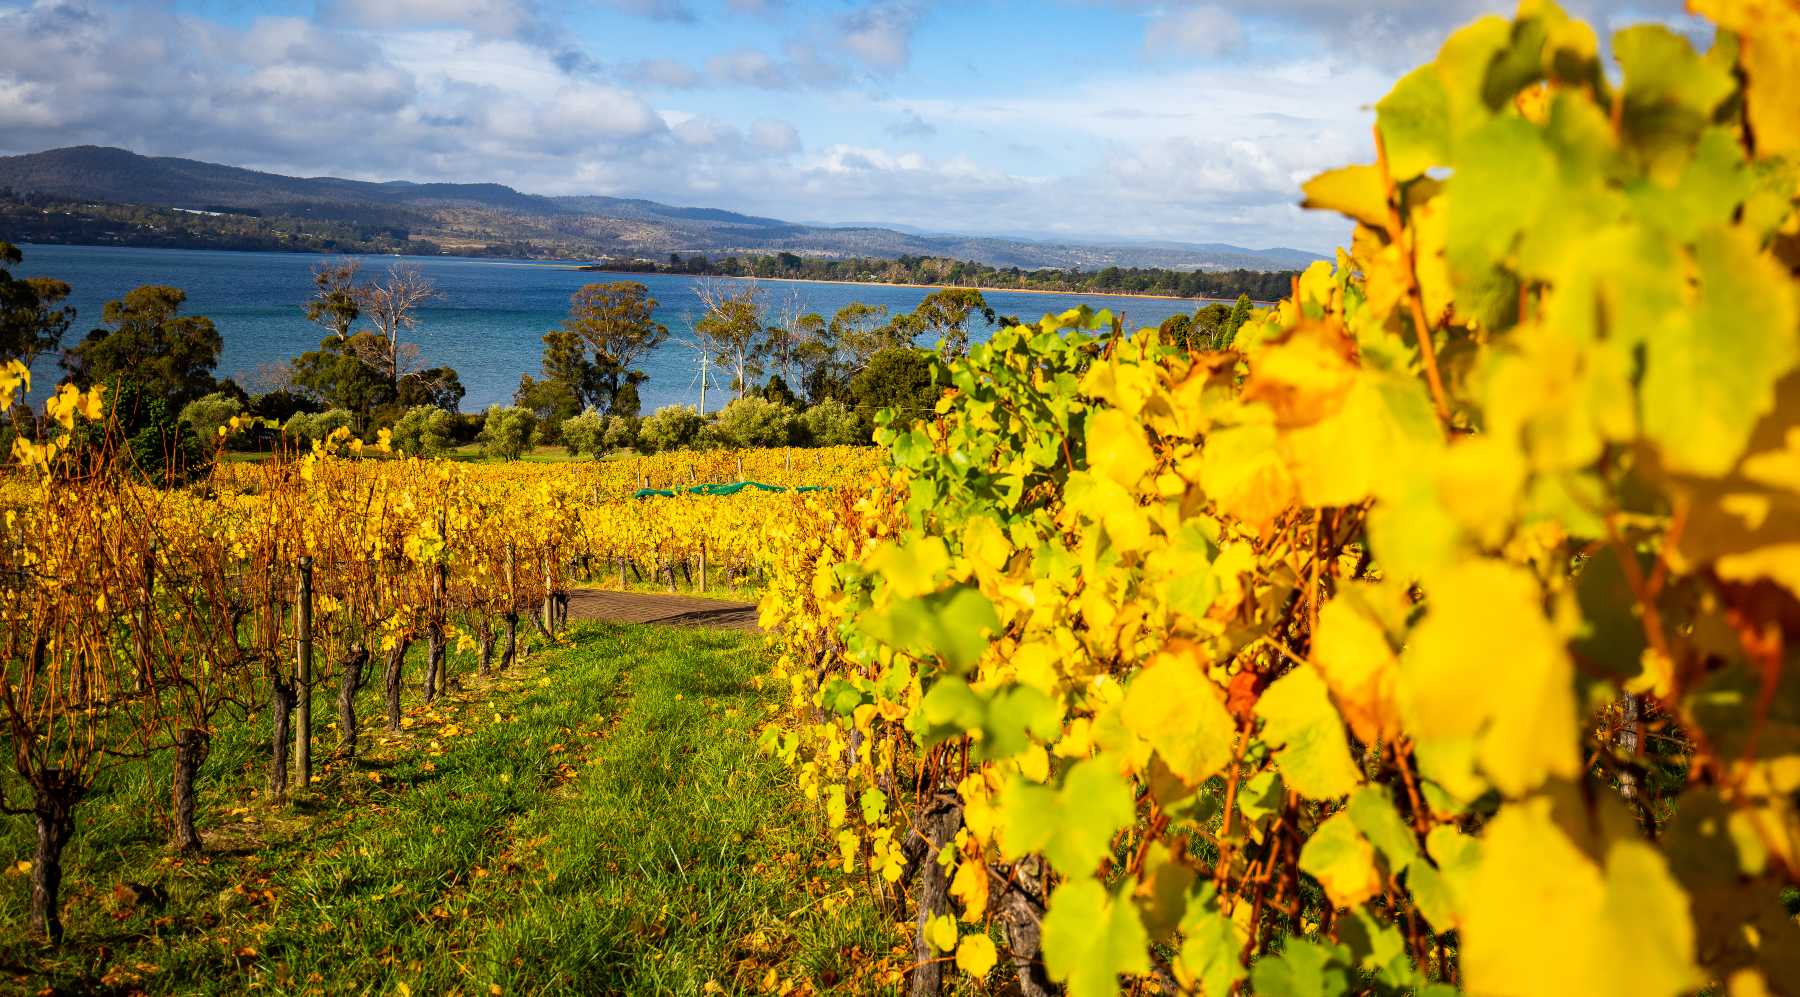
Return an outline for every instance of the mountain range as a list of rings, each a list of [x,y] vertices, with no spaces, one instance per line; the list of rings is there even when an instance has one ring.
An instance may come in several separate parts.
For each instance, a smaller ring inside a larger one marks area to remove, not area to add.
[[[498,183],[376,182],[324,177],[301,178],[188,159],[144,156],[118,147],[78,146],[0,158],[0,191],[13,197],[52,198],[90,207],[135,206],[212,217],[232,216],[290,238],[282,229],[383,235],[379,248],[424,246],[452,255],[517,254],[578,258],[609,256],[662,259],[670,253],[721,255],[785,252],[826,258],[928,256],[975,261],[999,267],[1093,270],[1110,266],[1216,270],[1238,268],[1267,271],[1300,268],[1321,256],[1292,248],[1251,249],[1220,243],[1194,244],[1163,242],[1102,244],[940,234],[863,224],[798,223],[713,208],[672,206],[648,200],[594,195],[550,196],[528,194]],[[295,248],[356,249],[356,236],[321,240],[327,245]],[[91,225],[70,231],[120,233]]]

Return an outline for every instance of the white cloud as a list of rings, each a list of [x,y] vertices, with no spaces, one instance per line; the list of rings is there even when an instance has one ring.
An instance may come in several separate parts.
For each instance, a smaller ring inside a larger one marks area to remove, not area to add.
[[[772,153],[785,154],[798,151],[802,144],[798,130],[788,122],[764,118],[752,123],[749,134],[750,141],[755,145]]]
[[[654,58],[631,63],[621,67],[620,74],[627,79],[647,85],[673,89],[688,89],[699,85],[702,81],[702,75],[690,66],[677,60],[664,58]]]
[[[671,59],[655,59],[626,63],[615,70],[619,77],[637,84],[665,89],[691,89],[702,86],[733,87],[763,90],[783,90],[836,88],[847,82],[850,77],[843,66],[822,57],[815,45],[799,40],[790,40],[782,46],[782,56],[776,56],[756,48],[738,48],[716,54],[707,59],[703,71]]]
[[[905,0],[879,0],[844,16],[839,25],[840,40],[845,49],[873,71],[892,73],[905,67],[910,62],[912,37],[924,12],[921,3]]]
[[[1183,55],[1214,56],[1239,47],[1243,41],[1242,29],[1235,15],[1220,7],[1208,4],[1199,6],[1167,8],[1153,15],[1146,29],[1146,48],[1153,53],[1172,52]]]
[[[740,49],[713,56],[707,63],[708,74],[716,81],[725,84],[775,90],[791,88],[795,83],[782,65],[766,53],[751,49]]]
[[[322,6],[328,17],[371,28],[461,27],[491,35],[514,37],[532,28],[537,22],[537,12],[524,0],[330,0]]]

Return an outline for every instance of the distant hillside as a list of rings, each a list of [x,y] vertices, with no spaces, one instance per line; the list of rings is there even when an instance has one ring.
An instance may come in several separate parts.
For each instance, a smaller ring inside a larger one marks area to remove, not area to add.
[[[29,229],[38,236],[85,242],[83,233],[104,231],[111,240],[164,244],[184,238],[206,246],[222,226],[191,223],[174,236],[157,218],[129,215],[116,205],[260,217],[260,238],[272,247],[383,251],[397,245],[455,254],[503,254],[577,258],[619,255],[660,259],[672,252],[710,255],[782,252],[825,258],[939,256],[1003,267],[1093,270],[1108,267],[1277,270],[1303,267],[1319,256],[1294,249],[1255,250],[1224,244],[1159,243],[1104,245],[926,234],[881,227],[808,225],[711,208],[670,206],[647,200],[599,196],[545,197],[490,183],[367,182],[328,177],[300,178],[172,157],[148,157],[118,148],[82,146],[0,158],[0,190],[36,200],[57,199],[55,216],[71,219],[66,225],[31,217]],[[232,245],[262,245],[241,221],[230,228]],[[116,206],[85,215],[60,201]]]

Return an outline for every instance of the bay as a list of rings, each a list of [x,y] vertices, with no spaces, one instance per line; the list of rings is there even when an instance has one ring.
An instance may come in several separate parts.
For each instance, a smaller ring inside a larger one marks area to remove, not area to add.
[[[442,295],[422,312],[411,341],[419,343],[423,365],[455,367],[467,392],[462,407],[467,412],[510,402],[522,374],[538,375],[543,336],[566,316],[571,295],[584,284],[617,280],[641,280],[659,304],[655,317],[671,331],[670,340],[641,363],[650,380],[640,390],[645,414],[667,404],[698,404],[700,389],[695,353],[684,346],[701,311],[694,277],[659,274],[625,275],[576,270],[573,264],[471,258],[362,256],[363,279],[375,278],[396,262],[417,265]],[[312,290],[311,269],[328,258],[305,254],[33,244],[20,246],[25,259],[14,275],[54,277],[72,285],[70,302],[79,313],[63,344],[68,347],[101,323],[104,304],[145,283],[173,285],[188,293],[184,312],[212,318],[225,343],[217,375],[233,377],[254,393],[266,386],[268,371],[317,346],[323,332],[304,318],[303,307]],[[996,312],[1029,321],[1083,304],[1124,314],[1130,326],[1156,325],[1173,314],[1192,311],[1202,303],[1194,300],[1004,291],[983,292]],[[891,313],[909,312],[933,289],[879,284],[831,283],[759,279],[769,297],[827,317],[851,302],[887,306]],[[53,358],[41,358],[34,370],[34,400],[41,400],[62,375]],[[715,381],[708,393],[708,410],[716,410],[726,396]],[[992,332],[977,316],[970,330],[971,340],[980,341]]]

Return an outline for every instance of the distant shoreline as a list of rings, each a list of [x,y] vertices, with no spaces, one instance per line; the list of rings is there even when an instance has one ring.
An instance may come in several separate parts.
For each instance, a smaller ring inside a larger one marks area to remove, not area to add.
[[[286,255],[308,257],[388,258],[431,261],[451,260],[481,264],[633,276],[656,276],[874,287],[932,290],[958,288],[989,292],[1158,301],[1188,301],[1202,304],[1235,302],[1235,298],[1217,297],[1190,297],[1137,292],[1108,292],[1078,289],[1003,287],[982,285],[850,280],[835,280],[820,278],[739,276],[735,275],[680,273],[658,270],[622,269],[568,259],[542,259],[450,253],[416,254],[389,252],[322,252],[281,248],[238,248],[219,246],[170,246],[117,243],[59,241],[55,242],[20,242],[21,248],[56,247],[266,255]],[[1252,299],[1253,305],[1272,306],[1275,301]]]
[[[1203,303],[1233,303],[1234,298],[1192,297],[1126,292],[1106,292],[1076,289],[1028,288],[957,284],[928,284],[905,282],[836,280],[818,278],[776,277],[750,277],[730,275],[677,273],[659,270],[651,271],[614,268],[591,264],[583,265],[549,264],[579,271],[635,276],[651,275],[680,277],[854,286],[908,288],[932,290],[947,289],[969,289],[986,292],[1135,299],[1165,301],[1191,301]],[[1252,304],[1268,306],[1276,302],[1252,299]]]

